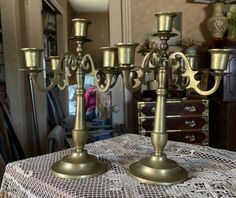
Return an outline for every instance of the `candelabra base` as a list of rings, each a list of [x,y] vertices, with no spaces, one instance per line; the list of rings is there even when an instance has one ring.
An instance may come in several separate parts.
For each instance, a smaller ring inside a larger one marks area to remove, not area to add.
[[[53,174],[61,178],[71,179],[75,178],[80,179],[84,178],[88,178],[100,175],[104,173],[107,169],[105,163],[97,159],[97,157],[93,155],[88,154],[85,150],[81,152],[75,151],[73,151],[70,155],[66,156],[61,160],[52,165],[51,169],[52,169]]]
[[[160,156],[153,155],[149,157],[144,158],[139,161],[134,163],[130,165],[129,170],[129,174],[136,179],[141,182],[149,184],[154,184],[169,185],[179,183],[184,181],[188,179],[188,174],[186,170],[178,165],[175,161],[168,159],[164,154]]]

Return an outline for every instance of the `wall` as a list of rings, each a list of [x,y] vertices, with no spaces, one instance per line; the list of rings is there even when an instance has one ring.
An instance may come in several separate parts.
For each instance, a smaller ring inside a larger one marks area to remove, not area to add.
[[[27,157],[39,154],[37,151],[33,125],[30,94],[28,77],[26,72],[19,71],[19,69],[25,68],[23,53],[21,52],[21,48],[26,47],[33,47],[42,48],[43,44],[42,17],[41,19],[42,0],[26,0],[22,1],[16,0],[0,0],[2,20],[3,30],[4,57],[6,70],[6,83],[7,91],[10,101],[11,118],[15,131]],[[47,135],[48,131],[47,126],[47,111],[46,94],[35,89],[35,97],[41,144],[41,150],[43,154],[47,149]],[[58,5],[66,6],[67,2],[66,0],[51,0],[56,2],[57,1],[62,3]],[[61,52],[63,47],[66,48],[67,44],[64,39],[65,45],[61,45]],[[67,42],[67,36],[65,31],[64,36]]]
[[[191,38],[205,43],[206,46],[208,46],[211,40],[210,34],[208,30],[207,32],[207,27],[206,22],[209,17],[210,12],[210,8],[207,4],[187,3],[191,1],[183,0],[144,0],[146,1],[131,0],[131,10],[132,16],[131,14],[132,24],[132,40],[137,42],[141,42],[144,34],[150,32],[156,32],[156,20],[155,13],[163,11],[178,12],[182,12],[182,38]]]
[[[11,120],[15,132],[26,154],[31,154],[35,147],[29,143],[33,141],[32,129],[31,116],[31,109],[25,107],[30,104],[30,100],[27,76],[25,72],[20,72],[19,69],[23,68],[23,64],[21,51],[22,45],[26,43],[25,29],[26,25],[24,19],[25,10],[24,3],[20,4],[18,0],[10,0],[6,1],[2,0],[0,2],[1,10],[2,30],[3,36],[4,56],[6,79],[6,84],[7,92],[10,102],[10,112]]]

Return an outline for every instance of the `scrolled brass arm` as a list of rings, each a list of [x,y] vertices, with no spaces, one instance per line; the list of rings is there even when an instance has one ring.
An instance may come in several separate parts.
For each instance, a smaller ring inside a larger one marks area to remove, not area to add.
[[[98,69],[96,69],[92,58],[90,54],[86,54],[81,61],[81,64],[84,70],[88,72],[92,73],[95,78],[95,82],[94,83],[97,88],[101,91],[105,93],[106,92],[115,85],[116,81],[119,74],[117,74],[117,70],[110,69],[106,68],[102,71]]]
[[[96,70],[93,59],[92,58],[90,54],[85,54],[82,59],[81,61],[81,65],[84,70],[84,71],[89,72],[89,70],[92,74],[96,74]]]
[[[58,63],[57,71],[59,80],[58,79],[57,86],[60,90],[64,90],[65,88],[69,86],[69,78],[71,75],[70,70],[74,70],[73,71],[77,69],[76,63],[76,59],[75,55],[68,52],[65,52],[61,57]],[[61,78],[63,82],[62,85],[60,82]],[[62,79],[63,78],[64,76],[64,79]]]
[[[48,86],[44,86],[39,83],[38,79],[39,73],[37,72],[30,72],[30,77],[32,78],[33,84],[37,86],[37,88],[41,91],[48,91],[52,89],[52,88],[58,84],[59,80],[59,75],[54,75],[53,79],[50,79],[50,85]]]
[[[172,54],[169,57],[170,61],[172,59],[177,59],[178,56],[181,57],[184,62],[185,67],[185,71],[182,75],[182,77],[186,77],[190,80],[187,80],[186,89],[190,89],[191,88],[195,90],[198,94],[206,96],[209,95],[213,94],[218,88],[220,84],[222,78],[222,74],[224,74],[220,72],[213,74],[214,76],[215,83],[213,87],[209,90],[205,91],[206,90],[201,90],[198,85],[199,85],[200,81],[195,79],[195,75],[199,72],[197,71],[192,70],[190,64],[188,60],[184,54],[180,52],[176,52]],[[176,64],[173,66],[177,68],[181,65],[179,64]]]
[[[142,78],[144,75],[143,69],[140,67],[137,71],[133,70],[131,71],[130,69],[126,69],[122,70],[122,73],[124,84],[128,90],[132,91],[130,92],[135,92],[139,90],[141,86],[143,81]],[[136,78],[131,77],[131,74],[133,74],[137,76]]]

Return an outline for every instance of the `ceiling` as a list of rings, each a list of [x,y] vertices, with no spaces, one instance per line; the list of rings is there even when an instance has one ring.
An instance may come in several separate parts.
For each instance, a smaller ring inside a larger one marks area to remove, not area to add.
[[[108,12],[108,6],[109,0],[68,0],[71,6],[74,11],[79,13],[84,12]]]

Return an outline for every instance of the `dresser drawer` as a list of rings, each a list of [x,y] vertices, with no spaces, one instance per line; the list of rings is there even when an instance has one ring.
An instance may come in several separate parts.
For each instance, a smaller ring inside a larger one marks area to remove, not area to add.
[[[200,129],[205,128],[207,123],[208,123],[208,117],[167,117],[166,122],[166,129],[169,130],[182,130],[180,131],[195,129]],[[141,131],[152,131],[154,126],[154,118],[150,118],[150,117],[148,118],[139,118],[138,123],[140,132]]]
[[[168,133],[170,140],[190,143],[197,144],[208,145],[209,122],[208,117],[209,119],[208,113],[209,109],[208,104],[208,100],[189,100],[185,99],[179,100],[168,99],[166,102],[166,130]],[[138,130],[139,134],[144,135],[150,135],[153,129],[154,125],[155,110],[156,106],[156,102],[137,102],[138,114],[138,119],[137,117],[138,125]]]
[[[194,131],[178,132],[168,132],[168,140],[183,142],[188,143],[197,144],[208,145],[208,134],[207,134],[200,130],[201,131]]]
[[[168,132],[168,140],[180,142],[182,142],[194,144],[208,145],[209,143],[209,138],[208,131],[198,130],[194,130],[196,131],[176,131]],[[151,136],[151,131],[143,131],[143,134],[142,132],[139,134],[147,136]]]
[[[208,114],[208,101],[206,100],[167,100],[166,103],[166,115],[175,116],[173,115],[186,116],[200,115],[204,115]],[[141,117],[151,116],[155,116],[155,114],[156,102],[138,102],[138,116]]]
[[[166,115],[178,115],[186,117],[190,116],[201,115],[207,115],[208,113],[208,102],[205,100],[184,100],[181,102],[177,103],[177,104],[173,102],[167,101],[166,110]]]

